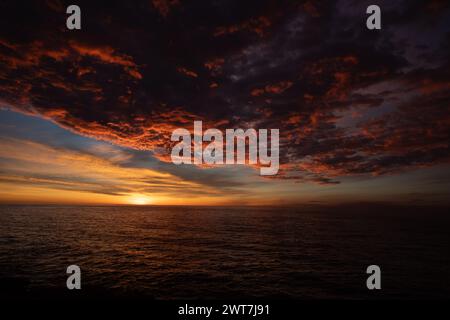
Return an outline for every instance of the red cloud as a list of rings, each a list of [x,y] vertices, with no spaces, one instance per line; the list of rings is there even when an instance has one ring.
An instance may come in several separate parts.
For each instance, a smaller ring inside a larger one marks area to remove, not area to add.
[[[265,36],[266,31],[272,24],[271,20],[268,17],[262,16],[250,19],[239,24],[227,26],[218,27],[215,31],[213,35],[217,37],[226,35],[233,34],[240,31],[245,31],[252,32],[256,34],[261,37]]]
[[[275,84],[269,85],[267,85],[263,88],[256,88],[251,91],[251,95],[254,96],[259,96],[265,93],[274,94],[280,94],[291,87],[294,83],[290,81],[282,81],[280,82]]]
[[[178,66],[177,71],[185,75],[190,77],[197,78],[198,76],[199,75],[195,72],[184,67],[179,67]]]
[[[194,120],[203,120],[205,128],[280,128],[282,166],[278,178],[323,183],[335,183],[343,176],[388,174],[449,161],[449,94],[448,35],[441,29],[432,30],[432,42],[425,36],[413,37],[399,30],[404,39],[401,45],[381,33],[375,40],[358,27],[360,22],[310,0],[302,3],[275,1],[240,2],[244,9],[237,15],[222,12],[234,12],[235,7],[221,2],[184,2],[175,19],[168,19],[173,9],[181,4],[177,1],[146,1],[142,5],[124,6],[114,13],[130,19],[126,29],[122,20],[110,19],[95,7],[90,8],[90,33],[63,33],[56,25],[55,10],[45,10],[49,16],[36,30],[3,23],[4,32],[0,37],[0,95],[2,104],[20,112],[45,117],[74,132],[137,149],[153,150],[162,161],[169,161],[170,137],[172,130],[179,127],[190,129]],[[444,21],[438,12],[422,15],[428,5],[410,5],[406,2],[401,6],[416,13],[417,21],[397,22],[404,27],[414,26],[423,31],[430,21]],[[146,14],[154,17],[154,7],[164,19],[145,19]],[[41,17],[40,6],[29,5],[37,10],[36,17]],[[49,2],[51,8],[56,9],[56,2]],[[17,6],[17,14],[22,14],[21,7]],[[332,13],[334,19],[324,19]],[[419,57],[420,63],[410,57]]]

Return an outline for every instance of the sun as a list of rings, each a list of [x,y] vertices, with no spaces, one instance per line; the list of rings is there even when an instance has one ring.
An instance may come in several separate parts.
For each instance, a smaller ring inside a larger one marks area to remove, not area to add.
[[[152,201],[153,200],[149,197],[144,195],[132,195],[128,200],[130,204],[137,205],[146,205],[151,203]]]

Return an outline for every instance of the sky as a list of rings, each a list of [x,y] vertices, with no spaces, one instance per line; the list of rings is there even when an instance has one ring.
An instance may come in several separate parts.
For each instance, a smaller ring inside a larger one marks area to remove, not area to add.
[[[293,205],[316,203],[383,201],[413,204],[447,204],[450,198],[449,132],[450,76],[450,6],[447,1],[377,1],[382,11],[382,30],[368,30],[365,25],[367,7],[372,1],[219,1],[148,0],[144,1],[78,1],[82,14],[82,30],[67,30],[65,9],[71,2],[49,1],[2,1],[0,8],[0,203],[22,204]],[[178,127],[193,130],[194,120],[202,120],[204,128],[280,129],[280,170],[276,176],[261,177],[257,167],[246,165],[174,165],[170,160],[171,132]]]

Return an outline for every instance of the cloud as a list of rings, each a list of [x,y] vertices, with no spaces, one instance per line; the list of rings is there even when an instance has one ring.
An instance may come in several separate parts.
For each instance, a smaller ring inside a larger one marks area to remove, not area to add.
[[[54,147],[32,141],[10,138],[1,138],[0,143],[2,147],[0,153],[1,170],[0,183],[12,185],[26,185],[41,186],[57,190],[65,190],[122,196],[133,194],[168,195],[182,197],[188,194],[194,195],[199,194],[214,194],[218,191],[203,184],[183,179],[166,172],[157,171],[149,168],[138,168],[125,165],[132,156],[106,145],[97,145],[91,148],[91,153]]]
[[[84,12],[89,12],[83,25],[88,32],[68,32],[61,23],[58,2],[49,2],[50,12],[32,3],[29,10],[36,13],[35,28],[15,27],[23,15],[21,4],[11,2],[6,5],[12,21],[0,21],[0,97],[3,105],[20,112],[40,116],[79,134],[140,150],[151,150],[162,162],[169,161],[170,133],[177,127],[192,129],[193,120],[204,120],[204,127],[231,128],[279,128],[281,136],[281,170],[277,178],[326,184],[338,183],[345,176],[392,174],[449,161],[449,78],[449,6],[440,1],[380,2],[385,21],[382,32],[371,32],[364,27],[365,4],[351,1],[324,2],[300,1],[216,1],[212,2],[152,1],[145,0],[134,6],[117,6],[106,11],[88,2],[81,4]],[[406,30],[417,30],[418,36]]]

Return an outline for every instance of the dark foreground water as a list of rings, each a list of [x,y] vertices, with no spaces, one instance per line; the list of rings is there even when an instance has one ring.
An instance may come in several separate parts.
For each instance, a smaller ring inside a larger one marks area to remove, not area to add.
[[[445,209],[358,205],[350,207],[305,207],[297,209],[255,208],[142,207],[63,207],[41,206],[0,206],[0,282],[1,294],[7,296],[32,296],[45,297],[66,291],[66,266],[73,264],[80,265],[82,272],[82,294],[87,296],[152,297],[157,299],[198,298],[439,298],[450,296],[450,218]],[[380,265],[382,273],[382,290],[375,292],[366,289],[366,267],[372,264]]]

